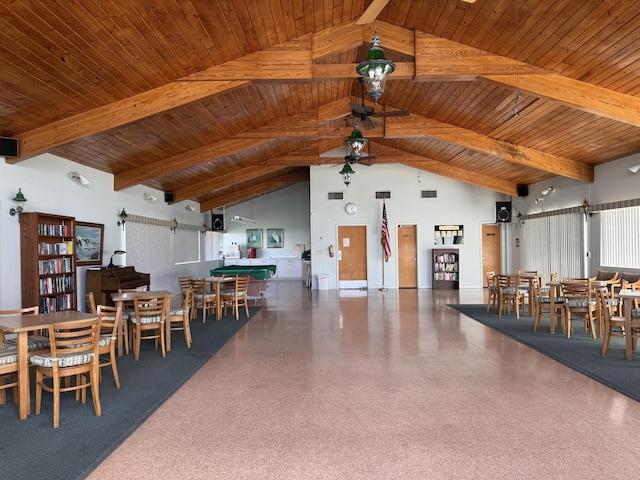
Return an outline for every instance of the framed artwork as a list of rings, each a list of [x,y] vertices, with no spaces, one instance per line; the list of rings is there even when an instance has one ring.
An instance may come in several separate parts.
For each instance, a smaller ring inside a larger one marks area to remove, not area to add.
[[[247,239],[247,248],[262,248],[262,229],[246,229]]]
[[[76,237],[75,241],[76,261],[76,265],[102,265],[102,257],[104,230],[104,225],[100,224],[81,222],[76,222]]]
[[[283,248],[284,243],[283,236],[283,229],[267,229],[267,248]]]

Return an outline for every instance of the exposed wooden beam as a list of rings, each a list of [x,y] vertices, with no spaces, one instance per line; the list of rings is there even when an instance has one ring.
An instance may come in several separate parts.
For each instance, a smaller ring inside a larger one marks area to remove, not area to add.
[[[383,145],[376,145],[376,155],[379,157],[392,157],[398,162],[415,168],[425,170],[443,176],[513,196],[517,196],[517,186],[512,183],[465,169],[432,159]]]
[[[468,148],[522,165],[544,171],[553,174],[588,182],[594,182],[594,166],[585,164],[525,147],[508,143],[485,136],[476,132],[415,115],[411,115],[407,117],[387,118],[385,126],[385,138],[403,138],[430,137]]]
[[[239,168],[233,172],[217,176],[191,184],[187,187],[183,187],[175,190],[175,202],[181,201],[196,197],[228,187],[228,186],[252,180],[256,178],[276,171],[272,165],[252,165],[247,167]]]
[[[360,24],[365,24],[373,22],[377,17],[381,11],[385,8],[389,1],[390,0],[373,0],[369,6],[358,20],[357,23]]]
[[[272,142],[273,138],[259,138],[249,139],[231,138],[208,145],[150,163],[141,165],[132,169],[114,175],[114,190],[118,191],[134,185],[143,183],[148,180],[177,172],[207,162],[230,155],[249,148],[254,148]]]
[[[20,157],[16,159],[7,159],[7,163],[14,163],[45,152],[55,147],[117,127],[128,124],[191,102],[250,85],[249,82],[226,82],[196,82],[187,85],[183,83],[172,83],[96,109],[67,118],[58,121],[19,135],[20,145]]]
[[[201,211],[205,211],[224,206],[239,203],[296,183],[309,180],[309,174],[308,173],[294,173],[283,175],[276,180],[255,181],[250,185],[240,185],[237,190],[233,188],[228,191],[216,194],[200,202]]]
[[[624,123],[640,127],[640,98],[628,95],[558,75],[553,76],[534,74],[522,74],[517,76],[509,75],[483,75],[482,79],[509,86],[528,93],[567,105],[571,107]]]

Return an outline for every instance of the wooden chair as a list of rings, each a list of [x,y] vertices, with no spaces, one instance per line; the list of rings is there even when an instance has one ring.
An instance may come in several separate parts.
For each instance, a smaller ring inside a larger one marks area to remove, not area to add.
[[[160,343],[162,358],[166,357],[165,336],[165,324],[166,320],[168,299],[167,295],[158,296],[148,295],[135,297],[134,302],[134,314],[129,318],[133,329],[134,355],[136,362],[139,358],[141,342],[143,340],[155,340],[156,348]]]
[[[120,384],[116,361],[116,344],[121,327],[122,315],[122,309],[119,307],[115,307],[103,305],[98,305],[96,313],[101,319],[100,329],[99,350],[100,381],[102,382],[102,368],[111,366],[115,384],[117,388],[120,388]]]
[[[179,276],[178,279],[179,285],[182,295],[184,295],[185,291],[189,288],[191,288],[191,280],[194,278],[190,275],[186,276]]]
[[[625,332],[625,317],[613,313],[618,309],[612,304],[607,287],[597,288],[596,293],[599,298],[599,304],[604,322],[604,337],[601,351],[601,355],[605,356],[610,344],[610,337],[615,336],[624,337],[629,334],[632,335],[633,347],[634,352],[637,348],[637,342],[640,335],[640,312],[632,312],[631,323],[631,332]]]
[[[236,277],[233,289],[223,290],[220,294],[220,300],[224,308],[224,313],[226,316],[226,310],[227,306],[231,306],[236,319],[239,319],[239,307],[244,306],[247,317],[249,317],[248,300],[248,288],[250,279],[250,275],[238,275]]]
[[[45,353],[49,351],[50,347],[50,340],[48,336],[44,334],[49,332],[45,330],[42,335],[28,335],[28,347],[29,353]],[[33,314],[39,314],[39,309],[38,305],[33,307],[27,307],[18,309],[0,310],[0,315],[15,315],[20,314],[24,315]],[[4,338],[4,331],[2,337],[2,350],[17,351],[17,338]]]
[[[579,315],[584,317],[585,327],[585,331],[590,331],[593,338],[597,338],[596,325],[597,305],[592,293],[591,282],[589,278],[575,279],[562,282],[562,293],[564,298],[565,312],[565,332],[568,339],[573,329],[573,315]]]
[[[534,292],[533,296],[535,304],[535,318],[533,330],[535,332],[539,327],[542,314],[547,313],[551,314],[551,297],[547,289],[547,293],[543,292],[539,280],[535,279],[533,284]],[[554,299],[554,305],[555,313],[558,314],[562,325],[565,325],[564,316],[564,298],[560,296],[556,296]],[[550,329],[551,333],[554,333],[555,327],[550,325]],[[550,322],[552,321],[550,314]]]
[[[207,290],[207,283],[205,279],[192,279],[191,286],[193,289],[194,295],[193,299],[194,307],[192,311],[192,318],[195,318],[197,309],[202,309],[202,320],[205,324],[207,314],[215,314],[216,301],[217,301],[215,293],[212,293]]]
[[[496,307],[497,309],[498,297],[498,290],[497,277],[494,271],[489,271],[485,273],[486,281],[488,289],[487,313],[491,308]]]
[[[134,315],[134,301],[128,301],[122,303],[122,325],[120,334],[123,336],[123,340],[125,351],[128,355],[133,339],[133,335],[128,321],[132,315]],[[141,287],[126,289],[128,288],[122,288],[118,289],[118,293],[135,292],[141,292],[148,291],[148,286],[145,285]]]
[[[190,326],[191,316],[191,311],[193,303],[193,288],[190,287],[186,289],[183,299],[182,307],[178,309],[171,309],[168,320],[170,323],[170,332],[177,331],[183,331],[187,347],[190,348],[192,341]]]
[[[498,305],[499,303],[498,314],[500,318],[502,314],[503,306],[507,305],[507,313],[510,313],[512,304],[514,306],[516,313],[516,318],[519,318],[519,308],[521,304],[524,311],[526,293],[520,288],[521,282],[519,275],[506,275],[500,274],[498,277]]]
[[[49,336],[51,340],[51,353],[30,356],[30,361],[35,367],[36,398],[35,407],[36,416],[40,414],[41,409],[42,389],[53,393],[53,427],[58,429],[60,421],[60,392],[76,391],[76,401],[82,394],[82,403],[86,404],[86,389],[90,387],[96,416],[101,416],[101,408],[99,396],[99,363],[98,348],[100,333],[100,318],[95,319],[57,323],[49,327]],[[69,379],[62,386],[61,379]]]
[[[89,313],[96,314],[97,310],[94,293],[93,292],[89,292],[86,294],[86,298],[87,310]]]

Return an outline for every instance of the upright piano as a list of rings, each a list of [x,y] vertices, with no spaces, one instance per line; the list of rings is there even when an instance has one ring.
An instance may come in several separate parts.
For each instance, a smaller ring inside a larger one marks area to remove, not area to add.
[[[117,292],[120,289],[130,289],[150,285],[150,274],[137,272],[133,266],[128,266],[122,267],[118,266],[113,268],[104,267],[99,269],[91,269],[87,270],[86,285],[86,293],[93,292],[96,304],[109,305],[115,305],[111,298],[111,293]]]

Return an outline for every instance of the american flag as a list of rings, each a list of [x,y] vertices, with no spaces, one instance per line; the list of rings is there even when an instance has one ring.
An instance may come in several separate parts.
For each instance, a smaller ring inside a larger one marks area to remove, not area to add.
[[[386,208],[386,202],[383,201],[382,225],[381,232],[381,242],[384,252],[385,262],[388,262],[389,258],[391,255],[390,239],[388,227]]]

